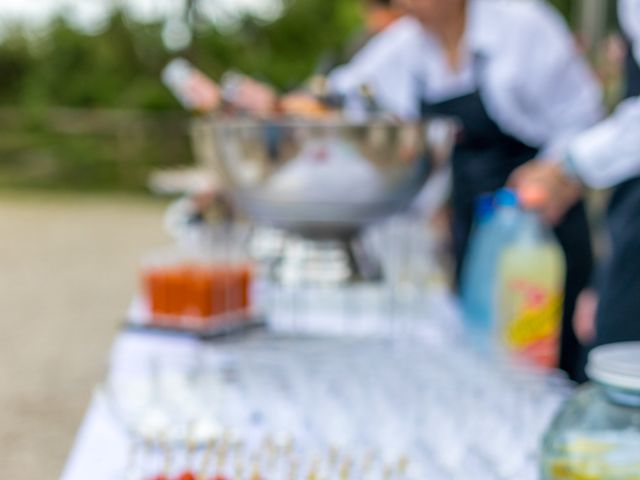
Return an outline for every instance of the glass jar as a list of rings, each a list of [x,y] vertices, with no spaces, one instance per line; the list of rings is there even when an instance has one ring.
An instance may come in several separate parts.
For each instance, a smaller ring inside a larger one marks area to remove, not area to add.
[[[191,331],[195,333],[208,334],[256,321],[258,314],[253,297],[255,270],[253,263],[245,252],[246,232],[240,227],[225,226],[218,228],[194,230],[177,245],[152,252],[143,259],[140,276],[145,308],[138,323],[148,326]]]
[[[640,480],[640,343],[624,343],[599,347],[590,354],[587,371],[592,383],[580,389],[573,399],[568,402],[553,422],[545,438],[543,447],[542,480]]]

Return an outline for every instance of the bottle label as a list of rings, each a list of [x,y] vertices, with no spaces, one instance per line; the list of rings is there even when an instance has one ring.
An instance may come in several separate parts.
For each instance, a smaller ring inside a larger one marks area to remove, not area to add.
[[[563,294],[550,291],[536,284],[521,280],[514,280],[508,285],[511,295],[511,305],[510,312],[503,327],[502,338],[508,350],[514,353],[519,357],[529,360],[536,364],[544,367],[553,368],[558,366],[558,356],[563,303]]]

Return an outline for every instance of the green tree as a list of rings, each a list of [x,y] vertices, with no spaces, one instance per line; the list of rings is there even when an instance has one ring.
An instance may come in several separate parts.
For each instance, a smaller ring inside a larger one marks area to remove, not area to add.
[[[120,10],[114,10],[103,31],[92,36],[74,29],[63,17],[56,18],[43,36],[31,40],[20,28],[9,32],[0,47],[0,104],[26,105],[35,108],[56,105],[93,108],[111,108],[176,109],[178,105],[160,82],[160,72],[172,55],[162,46],[162,23],[146,24],[135,22]],[[359,0],[288,0],[282,16],[270,23],[246,14],[232,31],[202,20],[196,23],[193,46],[185,54],[209,74],[218,77],[226,70],[236,69],[286,88],[300,83],[312,73],[326,51],[338,56],[359,24]]]
[[[29,105],[62,105],[78,107],[117,107],[144,108],[165,107],[172,104],[169,95],[158,81],[158,75],[167,58],[160,40],[161,24],[145,25],[131,24],[122,11],[114,11],[104,31],[94,35],[87,35],[74,29],[62,18],[55,19],[46,35],[35,41],[31,49],[32,64],[24,85],[21,103]]]
[[[11,105],[19,104],[23,95],[23,88],[26,81],[32,72],[34,67],[34,61],[30,53],[29,45],[24,31],[18,27],[11,27],[5,34],[5,38],[4,42],[0,43],[0,104]]]
[[[285,4],[283,15],[274,21],[266,23],[262,20],[248,15],[243,18],[233,32],[225,32],[210,24],[197,24],[195,40],[189,54],[193,61],[209,72],[218,75],[231,68],[270,82],[284,89],[298,85],[319,67],[321,61],[326,54],[340,57],[361,22],[361,0],[288,0]]]

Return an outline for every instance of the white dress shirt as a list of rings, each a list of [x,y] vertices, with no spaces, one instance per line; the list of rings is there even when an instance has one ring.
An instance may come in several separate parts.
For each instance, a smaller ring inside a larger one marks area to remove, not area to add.
[[[569,155],[575,171],[587,185],[597,188],[604,188],[613,186],[626,180],[640,175],[640,98],[636,97],[623,102],[609,119],[579,135],[569,148]],[[621,25],[632,42],[635,59],[640,63],[640,0],[620,0],[619,7]]]
[[[419,117],[420,100],[435,103],[479,90],[488,113],[503,131],[531,146],[544,149],[545,153],[564,152],[570,139],[599,120],[602,115],[601,90],[591,71],[579,52],[571,34],[561,16],[546,3],[536,0],[469,0],[467,26],[463,40],[463,63],[457,71],[451,68],[437,39],[413,18],[404,17],[369,42],[350,64],[336,69],[330,77],[330,87],[347,96],[347,109],[356,117],[364,111],[360,90],[363,85],[367,85],[382,108],[407,120]],[[483,59],[480,63],[473,60],[479,56]]]

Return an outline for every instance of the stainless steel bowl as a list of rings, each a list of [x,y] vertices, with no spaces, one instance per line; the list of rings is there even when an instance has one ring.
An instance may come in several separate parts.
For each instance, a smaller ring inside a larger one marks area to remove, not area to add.
[[[204,144],[216,149],[222,175],[231,189],[238,206],[255,221],[315,239],[330,238],[351,238],[367,225],[408,207],[433,172],[446,163],[450,156],[457,127],[453,119],[435,118],[424,122],[409,124],[383,119],[360,124],[346,121],[303,121],[267,122],[252,120],[234,120],[230,121],[202,120],[198,130],[209,139]]]

